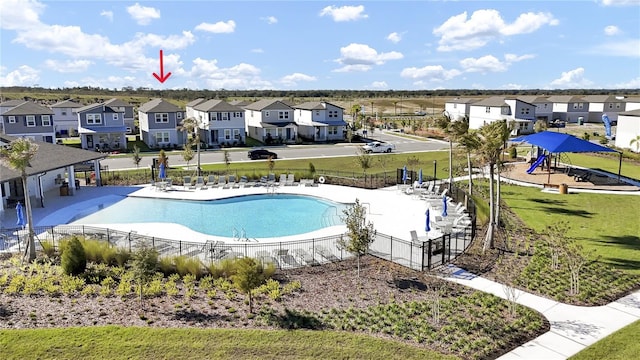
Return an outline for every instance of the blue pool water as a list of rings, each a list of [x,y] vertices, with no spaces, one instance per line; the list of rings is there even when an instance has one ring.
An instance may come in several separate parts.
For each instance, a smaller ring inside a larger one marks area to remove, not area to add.
[[[258,238],[286,236],[310,232],[331,226],[343,224],[341,218],[347,205],[309,196],[282,194],[272,195],[249,195],[217,200],[199,201],[129,197],[111,204],[105,204],[90,214],[81,214],[72,219],[69,223],[96,224],[137,223],[157,222],[181,224],[195,231],[210,235],[226,237],[245,236],[249,238]]]

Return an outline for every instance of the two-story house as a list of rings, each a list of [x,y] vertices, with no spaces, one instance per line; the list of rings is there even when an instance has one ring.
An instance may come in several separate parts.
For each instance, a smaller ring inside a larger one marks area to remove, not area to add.
[[[49,106],[54,113],[54,129],[57,136],[68,136],[77,134],[78,124],[78,119],[75,110],[82,107],[82,105],[69,99],[61,101]]]
[[[298,136],[302,138],[317,141],[335,141],[344,140],[346,135],[347,125],[343,118],[344,112],[344,108],[335,105],[327,102],[306,102],[292,107],[295,109],[294,118],[297,125]]]
[[[583,122],[587,120],[589,109],[589,103],[580,96],[564,95],[557,95],[553,96],[549,96],[547,100],[553,103],[553,114],[552,119],[558,119],[570,123],[577,123],[581,121]]]
[[[584,122],[597,123],[602,122],[602,115],[606,114],[611,121],[618,121],[618,113],[627,111],[625,107],[626,103],[624,97],[617,97],[613,95],[587,95],[582,97],[588,104],[588,114]]]
[[[21,103],[7,110],[1,116],[3,134],[19,137],[27,137],[33,140],[51,143],[55,143],[54,118],[53,119],[54,112],[49,108],[30,101],[21,101]]]
[[[112,98],[112,99],[105,101],[104,105],[110,106],[110,107],[119,112],[123,113],[124,126],[132,131],[135,129],[135,119],[134,106],[121,100],[117,98]]]
[[[142,141],[146,143],[149,147],[165,147],[185,144],[185,137],[178,128],[184,117],[184,111],[176,105],[162,99],[154,99],[138,107],[138,119]]]
[[[81,141],[81,145],[83,149],[96,150],[103,150],[107,151],[111,150],[126,149],[126,128],[124,120],[124,113],[123,109],[116,107],[112,107],[103,103],[92,104],[76,109],[78,127],[78,131]]]
[[[194,107],[197,105],[206,101],[207,100],[202,98],[198,98],[196,99],[191,101],[186,104],[185,109],[186,111],[185,118],[192,118],[196,119],[196,117]]]
[[[536,121],[541,120],[548,124],[554,120],[553,115],[553,104],[546,96],[534,95],[522,95],[517,97],[518,99],[523,101],[527,103],[535,105],[536,108],[535,113],[536,117]]]
[[[242,108],[230,104],[222,100],[211,99],[206,101],[201,102],[193,106],[193,118],[197,121],[200,131],[201,141],[210,146],[219,146],[223,145],[230,146],[244,144],[246,141],[244,113]]]
[[[0,115],[2,115],[7,111],[18,105],[22,104],[25,100],[6,100],[8,101],[1,102],[0,105]],[[0,133],[4,133],[4,125],[2,121],[0,121]]]
[[[469,116],[470,109],[470,105],[478,100],[477,99],[463,98],[455,98],[445,103],[445,113],[449,115],[451,120],[456,121],[465,117],[465,116]]]
[[[471,104],[469,114],[469,125],[470,129],[478,129],[484,125],[499,120],[505,120],[509,123],[515,121],[515,126],[514,133],[521,134],[526,134],[534,132],[534,123],[536,119],[536,106],[518,99],[496,96],[481,100]]]
[[[292,107],[281,100],[273,99],[264,99],[252,103],[244,107],[247,135],[266,144],[285,142],[290,143],[295,141],[297,134],[297,126],[294,119],[294,110]]]

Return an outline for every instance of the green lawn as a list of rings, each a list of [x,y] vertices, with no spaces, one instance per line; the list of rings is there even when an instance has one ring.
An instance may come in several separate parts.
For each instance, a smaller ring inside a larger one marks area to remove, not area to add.
[[[0,330],[0,347],[3,359],[150,359],[414,359],[457,359],[439,353],[384,339],[344,332],[320,331],[282,331],[207,329],[170,329],[123,327],[102,327],[23,330]]]
[[[640,342],[638,342],[638,335],[640,332],[640,321],[636,321],[620,330],[590,346],[577,354],[571,357],[570,360],[618,360],[637,359],[640,352]]]
[[[582,241],[586,250],[595,249],[595,255],[601,256],[602,261],[622,270],[635,274],[640,274],[640,205],[640,196],[580,193],[564,195],[548,193],[543,193],[537,188],[502,185],[502,196],[507,205],[530,227],[539,232],[544,230],[548,225],[561,221],[568,221],[571,227],[568,235]]]
[[[618,169],[619,161],[617,157],[599,156],[591,154],[571,153],[572,154],[567,154],[572,164],[588,168],[605,170],[614,174],[618,174]],[[621,170],[621,175],[636,179],[640,179],[640,166],[637,162],[635,163],[623,159]]]

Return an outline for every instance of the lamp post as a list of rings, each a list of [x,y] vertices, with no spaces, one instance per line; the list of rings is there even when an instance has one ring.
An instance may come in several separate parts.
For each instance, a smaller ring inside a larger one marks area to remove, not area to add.
[[[435,160],[433,161],[434,167],[433,175],[434,187],[434,192],[435,190],[436,180],[437,164],[437,160]]]

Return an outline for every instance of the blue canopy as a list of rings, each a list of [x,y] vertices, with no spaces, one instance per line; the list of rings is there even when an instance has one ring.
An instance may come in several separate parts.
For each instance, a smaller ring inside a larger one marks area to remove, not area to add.
[[[572,135],[556,132],[545,131],[534,134],[520,137],[510,140],[514,142],[526,142],[533,145],[541,147],[551,153],[574,152],[572,153],[589,152],[617,152],[617,151],[576,137]]]

